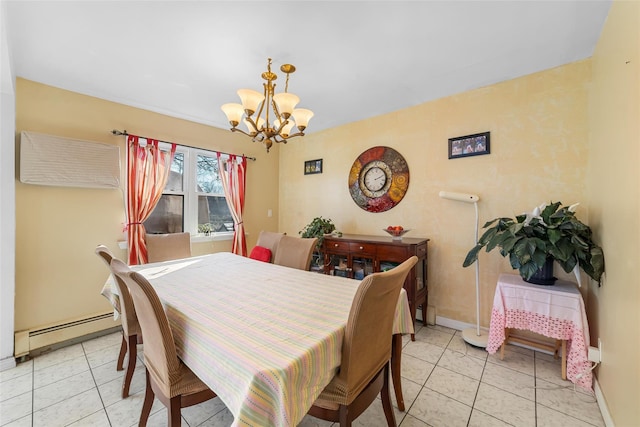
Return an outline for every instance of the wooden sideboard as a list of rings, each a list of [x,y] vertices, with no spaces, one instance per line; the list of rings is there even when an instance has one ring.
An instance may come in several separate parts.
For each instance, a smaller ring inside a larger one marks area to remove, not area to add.
[[[418,257],[419,261],[407,277],[404,285],[410,306],[412,318],[415,324],[417,307],[422,306],[423,325],[426,325],[426,314],[428,298],[427,283],[427,244],[430,239],[422,238],[410,238],[404,237],[400,240],[394,240],[389,236],[345,235],[338,237],[326,235],[323,242],[324,268],[324,273],[362,280],[365,276],[374,272],[385,271],[398,265],[414,255]],[[414,334],[411,340],[415,340]]]

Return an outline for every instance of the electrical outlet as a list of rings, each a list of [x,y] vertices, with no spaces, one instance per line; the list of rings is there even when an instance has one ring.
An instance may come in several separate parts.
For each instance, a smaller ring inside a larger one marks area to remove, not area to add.
[[[600,338],[598,338],[598,342],[599,356],[599,362],[602,362],[602,343]]]
[[[598,338],[598,346],[597,348],[592,346],[589,347],[588,352],[588,360],[589,360],[595,363],[600,363],[602,359],[602,344],[600,338]]]

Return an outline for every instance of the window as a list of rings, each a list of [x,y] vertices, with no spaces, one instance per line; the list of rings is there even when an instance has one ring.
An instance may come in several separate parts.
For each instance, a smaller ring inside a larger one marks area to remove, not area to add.
[[[144,223],[147,233],[172,233],[188,231],[193,235],[197,233],[205,234],[233,232],[234,228],[233,219],[227,205],[221,180],[218,171],[218,161],[215,153],[198,149],[178,146],[172,163],[167,185],[158,204],[148,219]]]

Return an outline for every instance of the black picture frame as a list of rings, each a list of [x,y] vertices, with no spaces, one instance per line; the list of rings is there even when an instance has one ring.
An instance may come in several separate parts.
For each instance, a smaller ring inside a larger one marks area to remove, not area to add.
[[[323,159],[314,159],[316,160],[312,160],[306,161],[304,163],[304,173],[305,175],[322,173],[323,169]]]
[[[453,138],[448,139],[448,158],[451,159],[481,155],[490,154],[490,132],[485,132]]]

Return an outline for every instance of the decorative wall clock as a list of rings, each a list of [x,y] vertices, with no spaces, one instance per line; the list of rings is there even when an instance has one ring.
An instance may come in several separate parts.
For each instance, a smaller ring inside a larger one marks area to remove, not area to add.
[[[409,171],[407,163],[401,154],[389,147],[378,146],[371,148],[360,154],[353,164],[349,174],[349,190],[352,198],[357,205],[368,212],[383,212],[392,208],[402,200],[408,188],[409,182]]]

